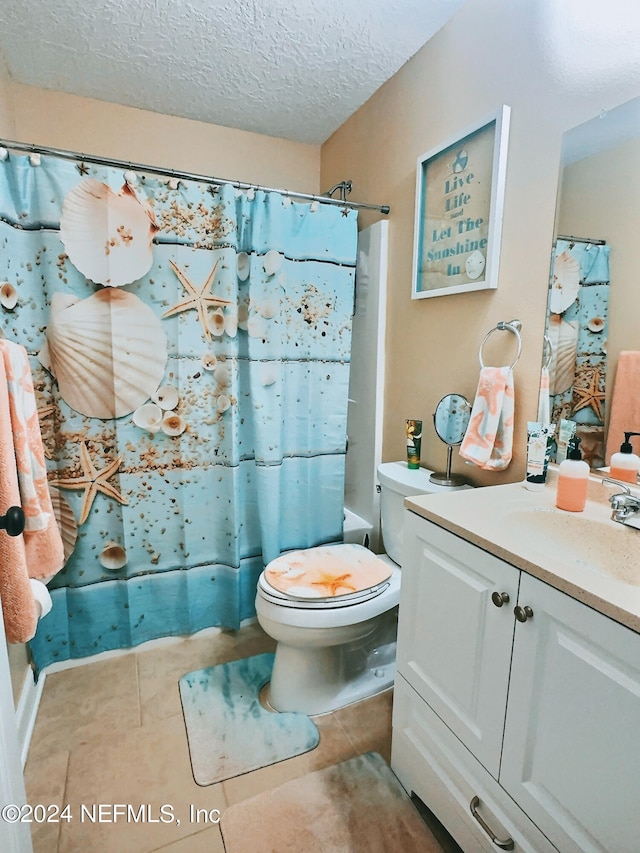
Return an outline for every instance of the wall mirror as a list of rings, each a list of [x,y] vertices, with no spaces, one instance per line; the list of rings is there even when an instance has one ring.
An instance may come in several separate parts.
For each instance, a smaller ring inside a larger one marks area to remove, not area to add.
[[[611,453],[617,450],[624,438],[622,430],[640,430],[640,355],[636,369],[630,351],[640,351],[640,287],[638,283],[640,212],[640,171],[637,166],[640,149],[640,97],[600,115],[564,134],[555,227],[555,241],[552,247],[543,362],[543,385],[549,372],[550,420],[559,425],[561,418],[575,421],[584,457],[594,469],[608,464]],[[640,443],[633,446],[636,453],[640,452]],[[628,389],[621,384],[629,377]],[[617,374],[621,391],[615,387]]]
[[[471,406],[468,400],[460,394],[447,394],[440,400],[433,415],[434,427],[437,435],[447,446],[447,460],[445,472],[433,472],[429,480],[442,486],[458,486],[466,482],[462,476],[451,472],[452,454],[453,447],[461,444],[470,418]]]

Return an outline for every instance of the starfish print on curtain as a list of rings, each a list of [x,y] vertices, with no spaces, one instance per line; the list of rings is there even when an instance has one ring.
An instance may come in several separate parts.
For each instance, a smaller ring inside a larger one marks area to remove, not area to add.
[[[599,369],[595,368],[592,372],[590,378],[585,386],[578,387],[576,384],[573,389],[573,396],[575,403],[573,410],[574,414],[584,408],[590,406],[595,413],[599,421],[603,422],[603,404],[605,400],[605,393],[601,386],[601,377]]]
[[[184,271],[180,269],[174,261],[170,259],[169,264],[189,295],[163,314],[163,318],[167,318],[179,313],[192,309],[196,310],[207,341],[211,341],[211,332],[208,321],[208,306],[221,307],[232,304],[230,301],[213,296],[210,292],[219,262],[218,259],[211,272],[204,283],[199,289],[189,280]]]
[[[127,499],[113,486],[106,481],[117,471],[122,460],[122,456],[118,457],[100,471],[96,469],[91,459],[85,442],[81,442],[80,453],[83,472],[83,476],[79,478],[51,478],[50,484],[64,489],[85,491],[80,517],[78,521],[79,525],[83,524],[87,519],[96,495],[100,492],[124,505],[128,503]]]

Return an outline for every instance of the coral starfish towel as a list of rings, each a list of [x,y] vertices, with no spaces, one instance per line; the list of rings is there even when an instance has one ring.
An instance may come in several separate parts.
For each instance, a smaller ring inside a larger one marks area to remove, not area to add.
[[[460,456],[478,467],[488,470],[501,470],[509,465],[512,455],[514,404],[514,389],[512,369],[508,366],[501,367],[482,367],[477,390],[468,426],[460,448]]]

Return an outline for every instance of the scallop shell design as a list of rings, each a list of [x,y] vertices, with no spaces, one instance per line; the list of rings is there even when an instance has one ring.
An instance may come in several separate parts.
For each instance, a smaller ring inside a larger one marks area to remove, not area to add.
[[[66,294],[53,294],[45,345],[38,355],[40,362],[56,378],[62,398],[74,410],[90,417],[109,419],[131,413],[147,400],[158,387],[163,377],[167,359],[167,343],[160,319],[136,295],[120,290],[109,288],[97,292],[86,299],[78,301]]]
[[[109,186],[92,178],[86,178],[66,194],[63,204],[60,225],[60,236],[70,260],[81,273],[93,282],[113,287],[118,287],[140,279],[149,271],[152,263],[152,239],[158,228],[152,211],[140,201],[129,184],[125,183],[119,194],[113,192]]]
[[[230,398],[226,395],[220,394],[217,399],[217,408],[219,413],[223,413],[229,409],[231,404]]]
[[[270,250],[265,255],[263,259],[263,267],[267,275],[274,275],[281,267],[283,259],[283,255],[274,250]]]
[[[237,314],[227,314],[224,319],[224,330],[227,335],[232,338],[237,335],[238,323],[238,319]]]
[[[167,386],[161,386],[151,397],[152,402],[164,410],[171,410],[175,409],[179,401],[179,393],[175,386],[165,385]]]
[[[236,259],[237,267],[237,276],[240,281],[246,281],[249,276],[250,270],[250,256],[245,252],[239,252]]]
[[[201,361],[204,369],[208,371],[212,371],[215,369],[217,362],[216,356],[212,353],[205,353],[202,357]]]
[[[6,310],[13,310],[17,304],[18,296],[16,288],[9,282],[3,282],[0,286],[0,303]]]
[[[104,568],[113,571],[119,570],[125,566],[127,562],[127,556],[126,551],[119,543],[112,541],[108,541],[105,545],[98,558],[99,561]]]
[[[221,309],[216,309],[208,313],[207,322],[209,329],[214,336],[219,337],[223,335],[225,330],[225,320],[224,315]]]
[[[559,314],[566,310],[577,298],[579,288],[580,272],[579,264],[575,257],[564,250],[560,255],[556,256],[553,267],[549,305],[549,310],[553,313]]]
[[[161,427],[164,434],[171,436],[179,436],[186,430],[186,422],[181,416],[174,412],[166,412],[162,420],[162,425]]]
[[[77,525],[74,513],[69,504],[59,490],[49,485],[49,491],[51,498],[53,511],[61,536],[63,544],[64,560],[66,563],[74,550],[77,538]]]
[[[552,355],[549,365],[550,387],[550,395],[561,394],[573,385],[575,377],[577,343],[578,337],[578,322],[573,320],[570,324],[564,321],[557,315],[552,315],[549,326],[549,337],[552,348]]]
[[[139,407],[133,414],[133,422],[139,427],[153,433],[157,432],[161,428],[164,414],[162,409],[154,403],[148,403]]]

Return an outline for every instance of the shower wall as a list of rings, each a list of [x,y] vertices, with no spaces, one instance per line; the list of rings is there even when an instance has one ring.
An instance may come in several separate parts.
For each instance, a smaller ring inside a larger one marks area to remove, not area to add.
[[[358,253],[356,275],[355,313],[353,319],[347,431],[348,435],[345,482],[345,506],[373,526],[370,545],[375,552],[381,551],[379,496],[376,489],[377,482],[376,469],[381,460],[382,448],[387,274],[388,221],[384,220],[363,229],[358,236]]]

